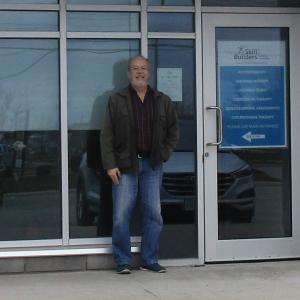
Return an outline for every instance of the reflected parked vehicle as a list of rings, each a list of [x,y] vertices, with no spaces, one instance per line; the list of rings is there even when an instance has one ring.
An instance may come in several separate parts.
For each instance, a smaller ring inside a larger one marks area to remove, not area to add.
[[[85,152],[80,163],[78,179],[77,183],[76,200],[76,216],[78,225],[92,225],[96,216],[97,216],[99,212],[100,190],[100,177],[98,173],[93,169],[88,167],[87,162],[87,155]]]
[[[218,152],[218,196],[219,216],[222,217],[222,212],[228,212],[228,216],[234,221],[251,222],[255,212],[255,189],[254,174],[253,170],[249,164],[237,155],[230,152]]]
[[[0,206],[4,205],[3,204],[3,186],[5,179],[7,175],[7,169],[5,163],[4,164],[3,159],[0,155]]]
[[[241,221],[250,222],[254,214],[254,207],[255,189],[253,171],[250,165],[233,153],[218,152],[218,202],[219,206],[225,206],[232,211],[232,219]],[[161,193],[161,197],[162,213],[168,217],[173,212],[179,220],[184,215],[193,219],[196,206],[196,201],[197,197],[196,193],[197,179],[195,171],[194,152],[174,152],[169,161],[164,164]],[[77,199],[76,203],[77,221],[79,225],[92,225],[99,211],[100,191],[100,178],[96,171],[87,167],[87,157],[85,152],[82,158],[79,170],[79,176],[77,186]]]
[[[7,170],[12,170],[14,163],[14,150],[9,145],[5,144],[0,144],[0,157]]]

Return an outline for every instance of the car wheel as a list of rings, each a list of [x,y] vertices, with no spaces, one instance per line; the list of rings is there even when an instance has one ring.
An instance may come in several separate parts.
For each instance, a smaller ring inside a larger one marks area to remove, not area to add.
[[[78,225],[85,226],[93,225],[94,221],[94,217],[93,213],[89,210],[87,202],[85,190],[83,186],[81,185],[80,184],[77,190],[76,209],[76,213],[77,221]]]

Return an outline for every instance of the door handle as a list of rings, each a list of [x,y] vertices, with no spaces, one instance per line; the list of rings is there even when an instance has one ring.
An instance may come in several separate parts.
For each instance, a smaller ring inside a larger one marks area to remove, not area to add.
[[[223,117],[222,110],[220,107],[216,106],[209,106],[205,108],[208,110],[216,110],[217,120],[217,125],[218,138],[217,142],[213,142],[207,143],[207,146],[219,146],[223,141]]]

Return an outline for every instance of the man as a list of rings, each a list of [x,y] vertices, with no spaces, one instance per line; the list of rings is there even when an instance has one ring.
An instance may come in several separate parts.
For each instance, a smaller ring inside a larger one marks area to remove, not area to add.
[[[140,193],[142,222],[141,223],[141,269],[162,273],[167,270],[158,263],[159,239],[163,223],[161,215],[160,198],[160,187],[162,175],[162,163],[168,159],[178,141],[178,128],[176,111],[169,97],[153,89],[147,84],[150,76],[148,59],[142,56],[137,56],[130,60],[128,66],[128,76],[130,83],[128,87],[118,92],[110,97],[101,134],[101,149],[103,166],[113,183],[112,191],[113,201],[113,228],[112,239],[114,258],[117,265],[117,274],[127,274],[131,272],[131,256],[130,233],[129,229],[131,213],[135,204],[138,188]]]

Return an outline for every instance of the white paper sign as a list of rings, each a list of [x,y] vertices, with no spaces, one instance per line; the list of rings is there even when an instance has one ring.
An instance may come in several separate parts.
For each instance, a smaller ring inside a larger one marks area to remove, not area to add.
[[[170,97],[172,101],[177,102],[183,101],[182,100],[182,69],[180,68],[158,68],[157,71],[157,89]]]

